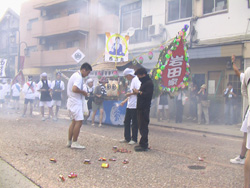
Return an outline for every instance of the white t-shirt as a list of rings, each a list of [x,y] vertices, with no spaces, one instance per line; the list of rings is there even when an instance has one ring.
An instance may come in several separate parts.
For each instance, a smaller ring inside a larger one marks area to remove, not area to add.
[[[244,73],[241,73],[240,76],[240,82],[242,83],[244,79]]]
[[[137,95],[131,95],[128,99],[127,108],[132,109],[136,109],[137,103]],[[133,90],[134,89],[140,90],[139,89],[141,85],[141,83],[137,76],[135,76],[132,80],[130,87],[130,91],[132,94]]]
[[[84,86],[83,78],[80,72],[78,71],[79,72],[75,72],[70,78],[68,82],[67,88],[68,104],[66,104],[71,106],[74,105],[82,105],[82,103],[83,95],[79,93],[76,93],[72,91],[73,86],[75,86],[79,88],[81,90],[83,90],[83,84]]]
[[[36,89],[35,86],[35,82],[29,81],[26,83],[25,83],[22,90],[24,94],[26,99],[35,99],[35,93]],[[31,82],[32,84],[32,85],[30,88]]]
[[[0,83],[0,100],[3,100],[5,97],[4,85]]]
[[[10,84],[6,83],[4,86],[4,90],[5,96],[8,95],[10,95],[11,91],[11,87]]]
[[[61,90],[65,90],[65,86],[63,81],[61,80],[60,84],[60,88]],[[51,87],[53,89],[54,89],[56,80],[54,80],[53,82],[52,80]]]
[[[16,97],[20,96],[21,88],[21,87],[19,83],[15,83],[14,85],[13,83],[11,90],[12,88],[12,96]]]

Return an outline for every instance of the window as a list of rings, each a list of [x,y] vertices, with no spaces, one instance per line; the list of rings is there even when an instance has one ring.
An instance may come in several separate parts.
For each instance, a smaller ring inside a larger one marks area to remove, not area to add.
[[[106,37],[105,36],[107,35],[103,34],[99,34],[101,35],[98,35],[97,45],[97,49],[105,49],[105,41]]]
[[[152,25],[152,16],[146,16],[148,17],[144,17],[143,20],[143,27],[142,25],[143,29],[147,29],[149,25]]]
[[[32,52],[34,52],[38,51],[37,46],[28,46],[26,50],[25,48],[26,52],[25,50],[25,56],[30,56],[31,51]]]
[[[235,74],[231,74],[230,76],[229,74],[229,82],[231,82],[233,87],[234,93],[238,95],[239,96],[241,96],[241,84],[240,80]]]
[[[35,19],[30,19],[27,24],[27,30],[32,30],[32,25],[33,23],[38,21],[38,18],[33,18]]]
[[[60,47],[58,47],[58,43],[51,43],[46,45],[46,50],[51,51],[52,50],[56,50]]]
[[[76,41],[71,41],[67,42],[66,48],[67,47],[68,48],[79,47],[80,46],[80,42],[78,40]]]
[[[121,9],[121,31],[124,31],[129,30],[127,29],[131,27],[136,28],[141,28],[141,1],[139,1],[137,2],[123,6]]]
[[[218,11],[225,10],[227,9],[227,0],[203,0],[203,14],[206,14]]]
[[[172,1],[168,1],[168,21],[172,21],[184,18],[187,18],[192,17],[192,0],[170,0]]]

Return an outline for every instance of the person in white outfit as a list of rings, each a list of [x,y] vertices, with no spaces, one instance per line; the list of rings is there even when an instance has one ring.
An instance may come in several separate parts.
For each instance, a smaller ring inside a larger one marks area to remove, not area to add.
[[[137,142],[138,132],[137,113],[137,107],[136,109],[137,101],[137,94],[133,92],[134,89],[139,90],[141,86],[141,83],[137,76],[135,76],[135,72],[134,69],[126,68],[123,72],[123,74],[127,80],[131,81],[131,83],[129,91],[126,95],[127,98],[123,101],[122,101],[120,105],[123,106],[127,101],[127,105],[126,112],[124,122],[124,139],[120,140],[121,143],[126,143],[126,142],[130,145],[136,144]],[[131,134],[131,127],[132,129],[132,137]],[[131,124],[132,121],[132,126]]]
[[[5,97],[4,84],[2,83],[2,79],[0,82],[0,106],[3,110],[4,107]]]
[[[20,92],[21,94],[21,86],[18,81],[17,79],[16,82],[16,83],[12,85],[11,89],[12,93],[13,106],[16,112],[18,111],[16,110],[19,110]]]
[[[23,92],[25,97],[24,104],[24,108],[23,112],[22,117],[25,117],[26,115],[27,107],[29,103],[30,107],[30,116],[34,115],[33,114],[33,104],[35,97],[35,82],[33,82],[33,76],[29,75],[28,78],[28,82],[27,82],[24,84],[22,92]]]
[[[40,105],[42,117],[42,121],[44,121],[46,120],[44,116],[44,106],[46,105],[49,109],[49,118],[54,116],[53,114],[52,107],[52,98],[50,92],[52,91],[51,84],[50,80],[47,79],[47,72],[46,74],[45,72],[41,74],[41,80],[38,84],[38,88],[37,88],[40,93],[41,93],[39,107]]]
[[[246,158],[244,166],[244,172],[245,188],[248,188],[250,183],[250,146],[250,117],[249,113],[250,95],[250,67],[249,67],[245,70],[244,75],[244,76],[241,88],[242,95],[248,99],[244,101],[248,104],[248,108],[243,121],[243,124],[247,124],[245,125],[247,128],[247,138],[246,145],[247,151]]]
[[[67,108],[69,111],[72,121],[69,128],[68,133],[68,138],[67,147],[70,147],[76,149],[83,149],[86,147],[81,145],[77,142],[80,131],[81,125],[82,127],[82,122],[84,118],[83,115],[83,97],[85,96],[89,96],[87,92],[83,90],[83,78],[88,76],[92,69],[91,65],[87,63],[85,63],[81,65],[80,71],[75,72],[70,78],[68,82],[67,89],[67,94],[68,98],[67,103]]]
[[[62,92],[65,90],[64,83],[61,79],[61,74],[62,73],[58,72],[56,74],[56,80],[53,81],[51,86],[52,90],[52,99],[53,107],[54,105],[56,109],[55,110],[55,118],[53,119],[57,120],[58,118],[58,113],[61,106],[62,98]]]

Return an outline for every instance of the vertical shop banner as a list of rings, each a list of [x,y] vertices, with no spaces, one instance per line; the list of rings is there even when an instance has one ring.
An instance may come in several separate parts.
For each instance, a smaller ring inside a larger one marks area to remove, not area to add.
[[[6,73],[5,72],[7,64],[7,59],[4,59],[0,58],[0,77],[6,77]]]
[[[163,72],[162,73],[162,85],[168,88],[179,87],[179,86],[183,81],[184,76],[185,78],[186,70],[186,63],[185,58],[184,45],[182,41],[180,41],[180,43],[176,50],[172,52],[174,53],[173,54],[165,68]]]
[[[128,50],[129,40],[129,36],[125,35],[118,34],[106,32],[106,36],[105,55],[105,62],[121,62],[128,61]]]

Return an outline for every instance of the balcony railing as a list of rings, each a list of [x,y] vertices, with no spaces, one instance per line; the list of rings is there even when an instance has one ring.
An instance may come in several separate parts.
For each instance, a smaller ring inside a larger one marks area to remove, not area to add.
[[[88,32],[89,30],[89,17],[88,15],[84,15],[80,13],[76,13],[78,14],[72,14],[68,16],[62,17],[56,19],[48,20],[43,20],[33,23],[32,29],[32,33],[33,37],[42,37],[60,34],[67,33],[71,31],[84,31]]]

